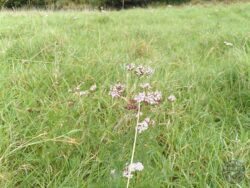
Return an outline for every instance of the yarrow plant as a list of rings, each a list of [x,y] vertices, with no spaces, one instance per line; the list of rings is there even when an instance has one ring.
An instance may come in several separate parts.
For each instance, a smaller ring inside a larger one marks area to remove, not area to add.
[[[133,173],[137,171],[141,171],[145,168],[141,162],[134,163],[134,158],[137,139],[138,134],[140,134],[145,131],[151,126],[155,125],[155,121],[150,119],[149,117],[145,118],[144,120],[140,122],[140,116],[142,115],[141,108],[143,104],[148,105],[159,105],[161,102],[163,97],[161,92],[157,90],[155,91],[150,91],[151,87],[150,83],[143,83],[138,86],[143,89],[144,89],[144,92],[140,92],[137,94],[131,99],[125,99],[128,103],[126,107],[126,109],[131,110],[136,110],[137,112],[136,118],[137,118],[135,129],[134,139],[133,144],[131,157],[130,162],[128,165],[127,163],[122,175],[127,178],[127,188],[129,187],[130,180],[133,176]],[[137,66],[134,64],[129,64],[125,66],[127,71],[133,71],[136,75],[140,76],[140,77],[145,75],[146,76],[152,75],[155,71],[150,67],[141,65]],[[116,85],[111,86],[109,94],[112,98],[123,98],[124,100],[123,94],[125,90],[125,85],[120,83],[114,84]],[[169,96],[168,100],[172,102],[173,102],[177,99],[173,96]]]

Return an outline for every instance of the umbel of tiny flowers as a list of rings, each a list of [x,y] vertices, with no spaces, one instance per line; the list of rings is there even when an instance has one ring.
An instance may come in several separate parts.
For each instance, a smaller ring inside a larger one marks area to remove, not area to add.
[[[152,105],[156,105],[160,103],[162,99],[162,93],[160,91],[156,91],[154,92],[142,92],[138,94],[133,98],[135,102],[136,101],[138,103],[144,102],[144,103]]]
[[[137,163],[132,163],[126,166],[123,172],[123,176],[130,179],[131,178],[133,177],[133,172],[140,171],[142,171],[144,168],[143,164],[140,162],[135,162]]]
[[[113,86],[111,86],[109,94],[113,97],[111,98],[117,98],[122,96],[122,94],[125,90],[125,85],[120,83],[118,83]]]
[[[147,118],[144,119],[144,121],[140,122],[137,127],[138,131],[139,134],[143,132],[148,129],[150,125],[154,125],[156,123],[152,120],[149,120],[151,119],[147,117]]]

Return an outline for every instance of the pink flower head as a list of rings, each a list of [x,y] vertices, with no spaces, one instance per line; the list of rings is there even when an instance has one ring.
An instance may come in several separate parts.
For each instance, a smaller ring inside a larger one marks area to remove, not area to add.
[[[134,101],[136,101],[138,103],[145,101],[146,94],[144,93],[146,92],[141,92],[143,93],[140,93],[134,97]]]
[[[145,98],[145,102],[151,105],[159,104],[162,99],[162,93],[158,91],[154,91],[156,92],[148,92]]]
[[[119,83],[118,83],[113,86],[111,86],[110,91],[110,93],[109,93],[112,97],[113,98],[117,97],[121,97],[121,96],[125,89],[125,86],[123,84]]]
[[[145,93],[145,92],[140,93],[134,97],[134,101],[138,102],[136,103],[144,102],[148,104],[153,105],[159,104],[162,99],[162,95],[161,92],[157,91],[153,92],[149,92]]]
[[[143,119],[145,120],[137,124],[139,125],[137,127],[138,133],[141,133],[149,128],[149,125],[153,125],[156,123],[152,120],[149,119],[151,118],[146,117],[148,118]]]

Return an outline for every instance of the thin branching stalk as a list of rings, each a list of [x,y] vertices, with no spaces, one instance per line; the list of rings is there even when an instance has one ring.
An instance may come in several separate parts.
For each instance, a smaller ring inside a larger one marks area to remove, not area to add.
[[[130,178],[131,173],[130,166],[132,165],[134,158],[135,151],[137,139],[138,131],[138,127],[140,116],[140,108],[141,110],[140,106],[141,106],[139,102],[138,106],[137,119],[135,130],[135,133],[134,138],[133,147],[132,151],[130,164],[128,168],[128,174],[129,172],[128,177],[126,188],[129,188]]]

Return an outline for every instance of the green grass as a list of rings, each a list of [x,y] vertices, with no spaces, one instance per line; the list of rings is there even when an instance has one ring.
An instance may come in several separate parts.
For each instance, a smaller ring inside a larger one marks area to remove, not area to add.
[[[143,117],[149,116],[156,121],[156,126],[139,135],[134,160],[142,162],[145,168],[131,180],[131,187],[146,188],[162,187],[205,188],[250,187],[250,34],[250,4],[195,6],[149,9],[138,9],[115,12],[40,12],[36,11],[22,12],[0,12],[0,187],[47,187],[62,188],[87,187],[91,188],[112,187],[125,187],[127,180],[121,176],[125,164],[130,161],[136,119],[132,116],[135,112],[126,110],[124,101],[113,99],[109,96],[109,86],[119,81],[127,84],[126,97],[131,97],[140,91],[138,84],[147,81],[156,89],[163,93],[164,99],[159,106],[151,107],[143,106]],[[223,167],[229,160],[238,160],[244,164],[246,171],[244,179],[237,184],[230,184],[223,176]],[[133,74],[128,74],[123,67],[128,63],[148,65],[155,69],[155,74],[148,78],[138,78]],[[97,83],[97,91],[87,96],[77,97],[67,91],[81,82],[85,82],[81,89],[88,89],[92,84]],[[178,99],[172,107],[166,98],[173,93]],[[233,43],[233,47],[224,45],[224,40]],[[116,170],[115,175],[109,175],[112,169]]]

